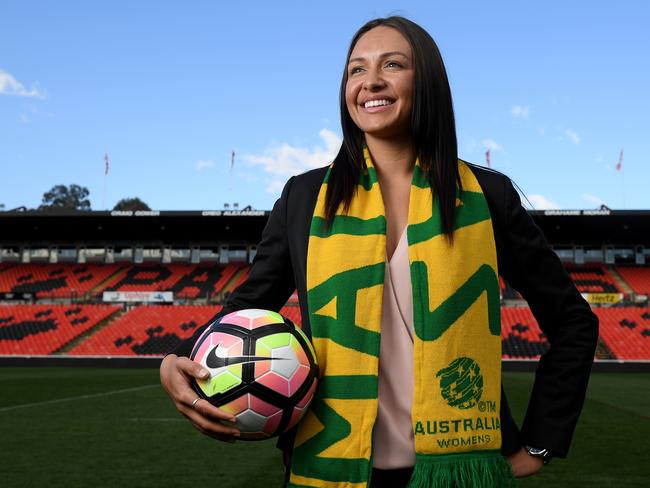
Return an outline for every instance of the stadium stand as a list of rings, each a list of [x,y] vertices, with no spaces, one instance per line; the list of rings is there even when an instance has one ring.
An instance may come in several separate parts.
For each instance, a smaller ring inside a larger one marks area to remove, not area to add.
[[[247,266],[243,271],[231,285],[231,290],[235,290],[238,286],[244,282],[245,282],[248,277],[250,269]]]
[[[617,266],[615,269],[619,274],[636,294],[641,294],[650,296],[650,268],[644,267],[625,267]]]
[[[8,264],[6,269],[0,268],[0,293],[31,293],[40,298],[67,297],[82,296],[91,292],[110,277],[118,272],[125,265],[109,264],[44,264],[32,263],[30,264]]]
[[[82,334],[116,313],[122,307],[106,305],[35,305],[18,304],[20,305],[6,305],[0,306],[0,354],[22,354],[26,355],[41,354],[51,354]]]
[[[301,314],[299,306],[296,304],[291,305],[287,305],[282,308],[279,313],[290,320],[300,328],[302,323],[301,320]]]
[[[622,293],[615,279],[604,265],[592,264],[584,266],[566,265],[566,268],[579,291],[582,293]]]
[[[164,355],[178,345],[181,340],[191,336],[195,329],[204,324],[220,310],[221,306],[190,306],[152,305],[150,306],[139,306],[124,314],[86,340],[69,351],[70,355],[92,355],[96,354],[112,356],[119,355]]]
[[[600,322],[600,335],[601,339],[618,360],[645,360],[650,359],[650,310],[646,307],[612,307],[610,308],[594,308],[594,312],[598,315]]]
[[[242,266],[237,264],[229,264],[224,267],[216,265],[162,264],[153,265],[146,264],[129,266],[110,280],[102,291],[173,291],[175,296],[179,298],[193,298],[209,296],[222,290],[227,283]]]
[[[502,357],[510,359],[538,359],[547,350],[549,346],[545,336],[539,327],[530,309],[526,307],[502,307],[501,319],[502,329]]]
[[[162,264],[155,265],[147,264],[140,265],[114,264],[13,264],[4,263],[0,270],[0,293],[33,293],[39,298],[54,298],[89,297],[100,294],[104,291],[172,291],[177,298],[189,298],[208,297],[223,290],[228,281],[241,269],[241,264],[216,265]]]
[[[98,332],[69,351],[70,355],[106,355],[110,356],[131,355],[145,356],[150,355],[160,356],[165,354],[176,347],[182,340],[192,335],[197,327],[202,326],[221,310],[221,306],[213,306],[153,305],[151,306],[139,306],[122,315]],[[279,312],[300,326],[300,311],[298,307],[287,306]]]
[[[102,212],[55,215],[0,212],[4,232],[0,237],[0,355],[64,355],[76,358],[83,356],[120,356],[119,360],[164,355],[217,313],[231,292],[246,280],[268,212],[238,211],[222,212],[156,212],[138,217]],[[589,300],[602,325],[597,358],[627,361],[650,361],[650,265],[650,244],[647,232],[650,212],[604,212],[576,214],[572,212],[531,213],[559,254],[578,290]],[[522,296],[500,276],[499,281],[502,300],[502,357],[512,360],[537,360],[550,346]],[[279,312],[300,326],[301,315],[296,292]],[[623,236],[625,243],[613,244],[612,236]],[[162,300],[174,300],[167,305],[153,304]],[[173,292],[163,297],[151,292]],[[119,292],[105,296],[102,292]]]

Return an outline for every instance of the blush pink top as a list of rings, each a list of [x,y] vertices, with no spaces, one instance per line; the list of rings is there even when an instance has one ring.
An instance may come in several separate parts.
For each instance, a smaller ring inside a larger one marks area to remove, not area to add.
[[[411,467],[415,464],[415,452],[411,416],[411,410],[413,394],[413,353],[412,292],[408,254],[408,245],[405,228],[392,257],[390,261],[386,258],[386,268],[383,294],[379,370],[378,414],[374,428],[373,457],[373,467],[383,469]]]

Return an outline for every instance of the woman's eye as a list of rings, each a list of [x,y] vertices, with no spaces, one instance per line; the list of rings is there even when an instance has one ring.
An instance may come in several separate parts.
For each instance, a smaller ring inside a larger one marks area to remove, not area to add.
[[[356,67],[352,67],[350,70],[350,75],[352,75],[358,73],[362,71],[362,68],[358,66]]]
[[[402,65],[397,62],[393,61],[388,61],[390,62],[387,62],[386,66],[390,68],[400,68],[401,66]]]

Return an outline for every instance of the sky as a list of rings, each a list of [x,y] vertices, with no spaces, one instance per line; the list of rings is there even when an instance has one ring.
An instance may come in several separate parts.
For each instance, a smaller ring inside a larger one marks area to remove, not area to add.
[[[1,1],[0,12],[0,203],[7,210],[21,206],[38,207],[44,193],[57,184],[87,186],[93,210],[111,209],[120,198],[139,197],[155,210],[223,209],[225,204],[270,211],[289,177],[330,163],[341,143],[338,91],[348,45],[354,32],[368,20],[397,13],[422,25],[438,43],[448,72],[454,104],[460,158],[486,166],[485,152],[489,147],[492,167],[513,178],[535,209],[594,209],[605,203],[611,209],[650,209],[650,2],[642,0],[600,1],[383,1],[274,2],[169,1]],[[615,169],[623,150],[622,169]],[[110,162],[105,176],[105,154]]]

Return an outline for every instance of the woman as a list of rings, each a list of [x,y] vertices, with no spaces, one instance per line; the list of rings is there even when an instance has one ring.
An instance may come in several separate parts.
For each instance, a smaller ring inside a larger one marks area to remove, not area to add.
[[[217,317],[240,308],[279,309],[297,287],[304,331],[312,337],[321,368],[319,388],[309,411],[297,427],[280,437],[289,487],[308,486],[508,486],[514,477],[534,475],[551,456],[565,457],[583,402],[598,335],[598,320],[573,285],[564,268],[524,209],[507,176],[458,160],[451,94],[443,63],[434,41],[421,27],[399,16],[367,22],[352,39],[341,86],[342,148],[332,165],[290,178],[274,207],[247,281],[236,290]],[[497,272],[525,297],[552,347],[541,359],[521,433],[511,418],[500,382],[500,316]],[[186,357],[196,336],[165,358],[161,366],[161,382],[179,410],[204,434],[232,443],[238,434],[228,414],[197,398],[189,387],[189,378],[209,374]]]

